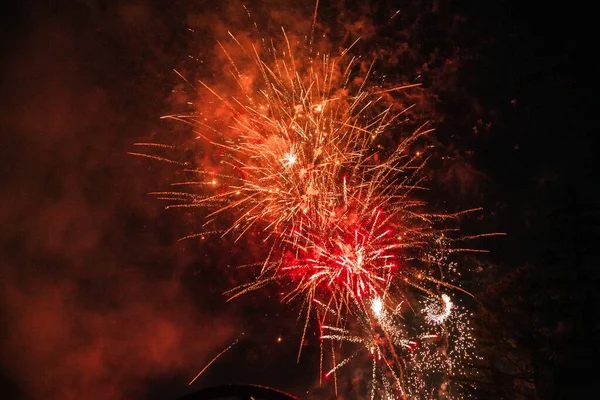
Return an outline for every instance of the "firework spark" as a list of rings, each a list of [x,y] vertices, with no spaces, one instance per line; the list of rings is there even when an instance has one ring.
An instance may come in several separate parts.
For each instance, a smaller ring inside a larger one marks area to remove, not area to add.
[[[214,357],[211,360],[189,383],[190,386],[220,357],[227,352],[238,343],[240,339],[244,334],[242,333],[238,338],[233,341],[230,345],[225,348]]]

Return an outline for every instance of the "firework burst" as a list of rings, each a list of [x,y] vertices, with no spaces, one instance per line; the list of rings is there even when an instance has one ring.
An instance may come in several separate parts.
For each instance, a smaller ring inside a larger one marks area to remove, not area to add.
[[[218,159],[216,166],[179,164],[196,178],[173,184],[179,189],[153,193],[169,202],[167,208],[197,208],[206,216],[205,230],[185,237],[232,234],[239,241],[247,232],[259,233],[270,247],[266,259],[256,263],[256,278],[229,291],[231,299],[275,281],[287,288],[282,301],[300,300],[305,318],[302,343],[313,315],[321,328],[321,355],[324,341],[358,344],[372,356],[371,398],[431,398],[456,396],[449,380],[465,360],[471,360],[472,340],[466,316],[444,291],[462,290],[447,278],[454,268],[448,261],[449,251],[472,251],[451,247],[454,229],[441,227],[466,212],[440,215],[424,212],[425,204],[415,194],[424,188],[423,172],[429,156],[417,148],[430,130],[426,124],[392,146],[382,144],[381,137],[394,129],[409,108],[397,109],[390,94],[417,86],[413,84],[385,88],[378,84],[369,85],[373,64],[360,76],[354,72],[365,66],[362,59],[350,56],[352,45],[336,57],[320,53],[312,54],[312,33],[304,57],[293,57],[299,51],[283,30],[281,48],[273,44],[247,49],[231,34],[233,45],[241,49],[258,73],[259,79],[250,79],[222,44],[236,87],[236,95],[225,96],[202,81],[197,88],[217,100],[228,116],[213,124],[197,114],[173,115],[165,117],[188,124]],[[152,153],[149,149],[172,149],[169,144],[137,143],[149,150],[134,154],[175,163],[168,157]],[[332,349],[332,365],[326,376],[334,375],[358,353],[337,362]],[[223,229],[222,220],[233,216],[233,222]]]
[[[455,305],[447,295],[443,294],[442,299],[424,298],[420,309],[409,307],[404,301],[397,303],[377,297],[371,301],[371,310],[364,312],[352,321],[351,327],[321,326],[322,339],[355,345],[352,353],[333,365],[326,375],[328,377],[357,357],[361,351],[371,358],[371,377],[370,398],[440,399],[460,399],[469,390],[468,380],[455,379],[472,376],[474,372],[471,368],[472,362],[477,360],[474,337],[469,322],[469,313],[461,306]]]

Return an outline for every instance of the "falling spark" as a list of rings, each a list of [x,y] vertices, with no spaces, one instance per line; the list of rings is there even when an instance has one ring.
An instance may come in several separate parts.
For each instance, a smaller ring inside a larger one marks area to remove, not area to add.
[[[243,333],[228,346],[219,353],[201,370],[189,383],[190,387],[211,365],[219,358],[219,357],[228,351],[239,342],[240,337],[243,336]]]

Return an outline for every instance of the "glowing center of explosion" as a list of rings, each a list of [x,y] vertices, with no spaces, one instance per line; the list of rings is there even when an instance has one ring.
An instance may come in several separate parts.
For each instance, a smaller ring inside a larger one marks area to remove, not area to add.
[[[314,236],[318,239],[302,249],[308,252],[303,263],[290,268],[298,271],[304,269],[310,274],[309,281],[316,286],[324,284],[328,291],[333,285],[347,295],[360,297],[368,293],[376,296],[383,291],[391,270],[395,267],[394,256],[387,251],[392,247],[378,241],[387,234],[376,235],[370,230],[350,229],[353,234],[349,235],[346,230],[328,236]],[[304,240],[307,236],[301,236]]]
[[[297,155],[291,151],[287,153],[286,153],[282,160],[281,160],[284,166],[284,167],[288,168],[295,164],[297,160]]]
[[[349,273],[357,273],[366,272],[364,268],[363,269],[364,255],[363,257],[364,248],[360,247],[355,249],[349,248],[351,247],[343,243],[338,243],[339,248],[341,253],[335,263],[348,270]]]
[[[376,316],[380,317],[383,306],[383,302],[382,304],[381,298],[377,297],[373,300],[372,305],[372,310]]]

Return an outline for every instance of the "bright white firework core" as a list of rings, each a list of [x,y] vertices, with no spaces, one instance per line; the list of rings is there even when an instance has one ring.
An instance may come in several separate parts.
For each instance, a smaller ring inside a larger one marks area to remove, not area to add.
[[[380,316],[383,306],[381,299],[378,297],[377,297],[373,300],[372,305],[372,309],[374,313],[376,316]]]
[[[289,167],[296,163],[297,157],[298,156],[291,151],[287,153],[281,161],[285,167]]]

